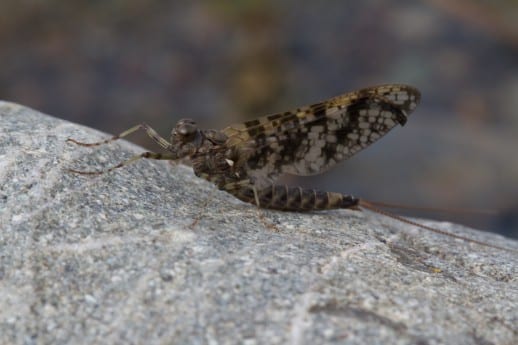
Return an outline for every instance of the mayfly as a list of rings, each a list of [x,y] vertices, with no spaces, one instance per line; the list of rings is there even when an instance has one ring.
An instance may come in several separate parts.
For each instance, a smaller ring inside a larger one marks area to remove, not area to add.
[[[353,196],[334,192],[326,192],[274,183],[280,174],[311,175],[322,173],[341,161],[345,160],[375,142],[398,124],[403,126],[420,101],[420,92],[413,87],[396,83],[366,88],[293,110],[269,115],[239,124],[232,125],[222,130],[201,130],[192,119],[181,119],[172,131],[170,141],[166,140],[144,122],[110,139],[95,143],[84,143],[71,139],[66,140],[75,144],[90,147],[109,143],[142,129],[165,153],[144,152],[103,171],[81,171],[70,169],[73,173],[93,175],[103,174],[143,158],[159,160],[190,160],[195,175],[214,183],[218,188],[231,194],[242,201],[264,208],[288,211],[308,211],[334,209],[367,209],[434,232],[493,248],[506,249],[423,225],[379,209],[376,204]]]

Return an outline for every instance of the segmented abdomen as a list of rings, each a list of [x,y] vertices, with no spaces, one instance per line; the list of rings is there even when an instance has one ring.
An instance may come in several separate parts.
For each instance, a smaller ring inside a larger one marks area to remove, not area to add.
[[[262,208],[276,209],[288,211],[305,211],[331,209],[346,208],[353,208],[358,205],[359,199],[344,194],[331,192],[325,192],[312,189],[306,189],[299,187],[292,187],[285,185],[274,185],[254,192],[254,185],[247,185],[239,188],[226,191],[243,201],[254,204]]]

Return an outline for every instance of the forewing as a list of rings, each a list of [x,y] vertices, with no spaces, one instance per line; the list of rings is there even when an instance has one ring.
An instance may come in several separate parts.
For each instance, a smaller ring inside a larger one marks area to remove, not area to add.
[[[242,162],[251,176],[270,178],[280,173],[288,173],[298,175],[309,175],[321,173],[333,166],[338,162],[346,159],[368,146],[384,135],[397,124],[404,125],[408,116],[416,107],[420,98],[419,90],[409,86],[392,84],[368,88],[335,97],[331,99],[291,111],[269,115],[240,124],[230,126],[222,131],[229,137],[227,145],[237,147],[244,157]]]

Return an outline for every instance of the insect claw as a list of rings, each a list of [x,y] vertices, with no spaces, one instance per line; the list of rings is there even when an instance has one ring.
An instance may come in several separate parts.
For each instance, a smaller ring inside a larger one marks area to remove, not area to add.
[[[73,169],[65,169],[69,172],[77,174],[86,175],[100,175],[104,173],[104,171],[81,171]]]
[[[84,146],[88,146],[88,144],[77,141],[75,139],[69,138],[65,141],[68,142],[70,142],[75,144],[77,145]]]
[[[118,139],[118,136],[116,136],[109,139],[103,141],[91,143],[88,143],[80,142],[74,139],[70,138],[67,139],[66,142],[70,142],[80,146],[87,147],[99,146],[105,144],[109,143]]]

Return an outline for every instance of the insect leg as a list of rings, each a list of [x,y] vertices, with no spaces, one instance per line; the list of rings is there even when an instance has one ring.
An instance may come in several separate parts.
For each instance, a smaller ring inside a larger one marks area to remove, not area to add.
[[[127,165],[138,160],[143,158],[147,159],[164,160],[175,160],[177,159],[176,155],[165,153],[144,152],[140,154],[132,157],[108,169],[99,171],[81,171],[73,169],[66,169],[73,173],[81,174],[86,175],[100,175],[109,172]]]
[[[165,149],[167,149],[170,147],[170,143],[165,139],[158,134],[155,130],[145,123],[140,124],[135,126],[109,139],[103,141],[92,143],[85,143],[77,141],[71,138],[67,139],[67,142],[71,142],[76,144],[82,146],[88,147],[97,146],[110,143],[117,140],[125,137],[139,130],[144,130],[147,135],[160,146]]]
[[[255,187],[256,186],[252,187],[254,195],[254,199],[257,207],[261,207],[260,201],[257,188]]]

